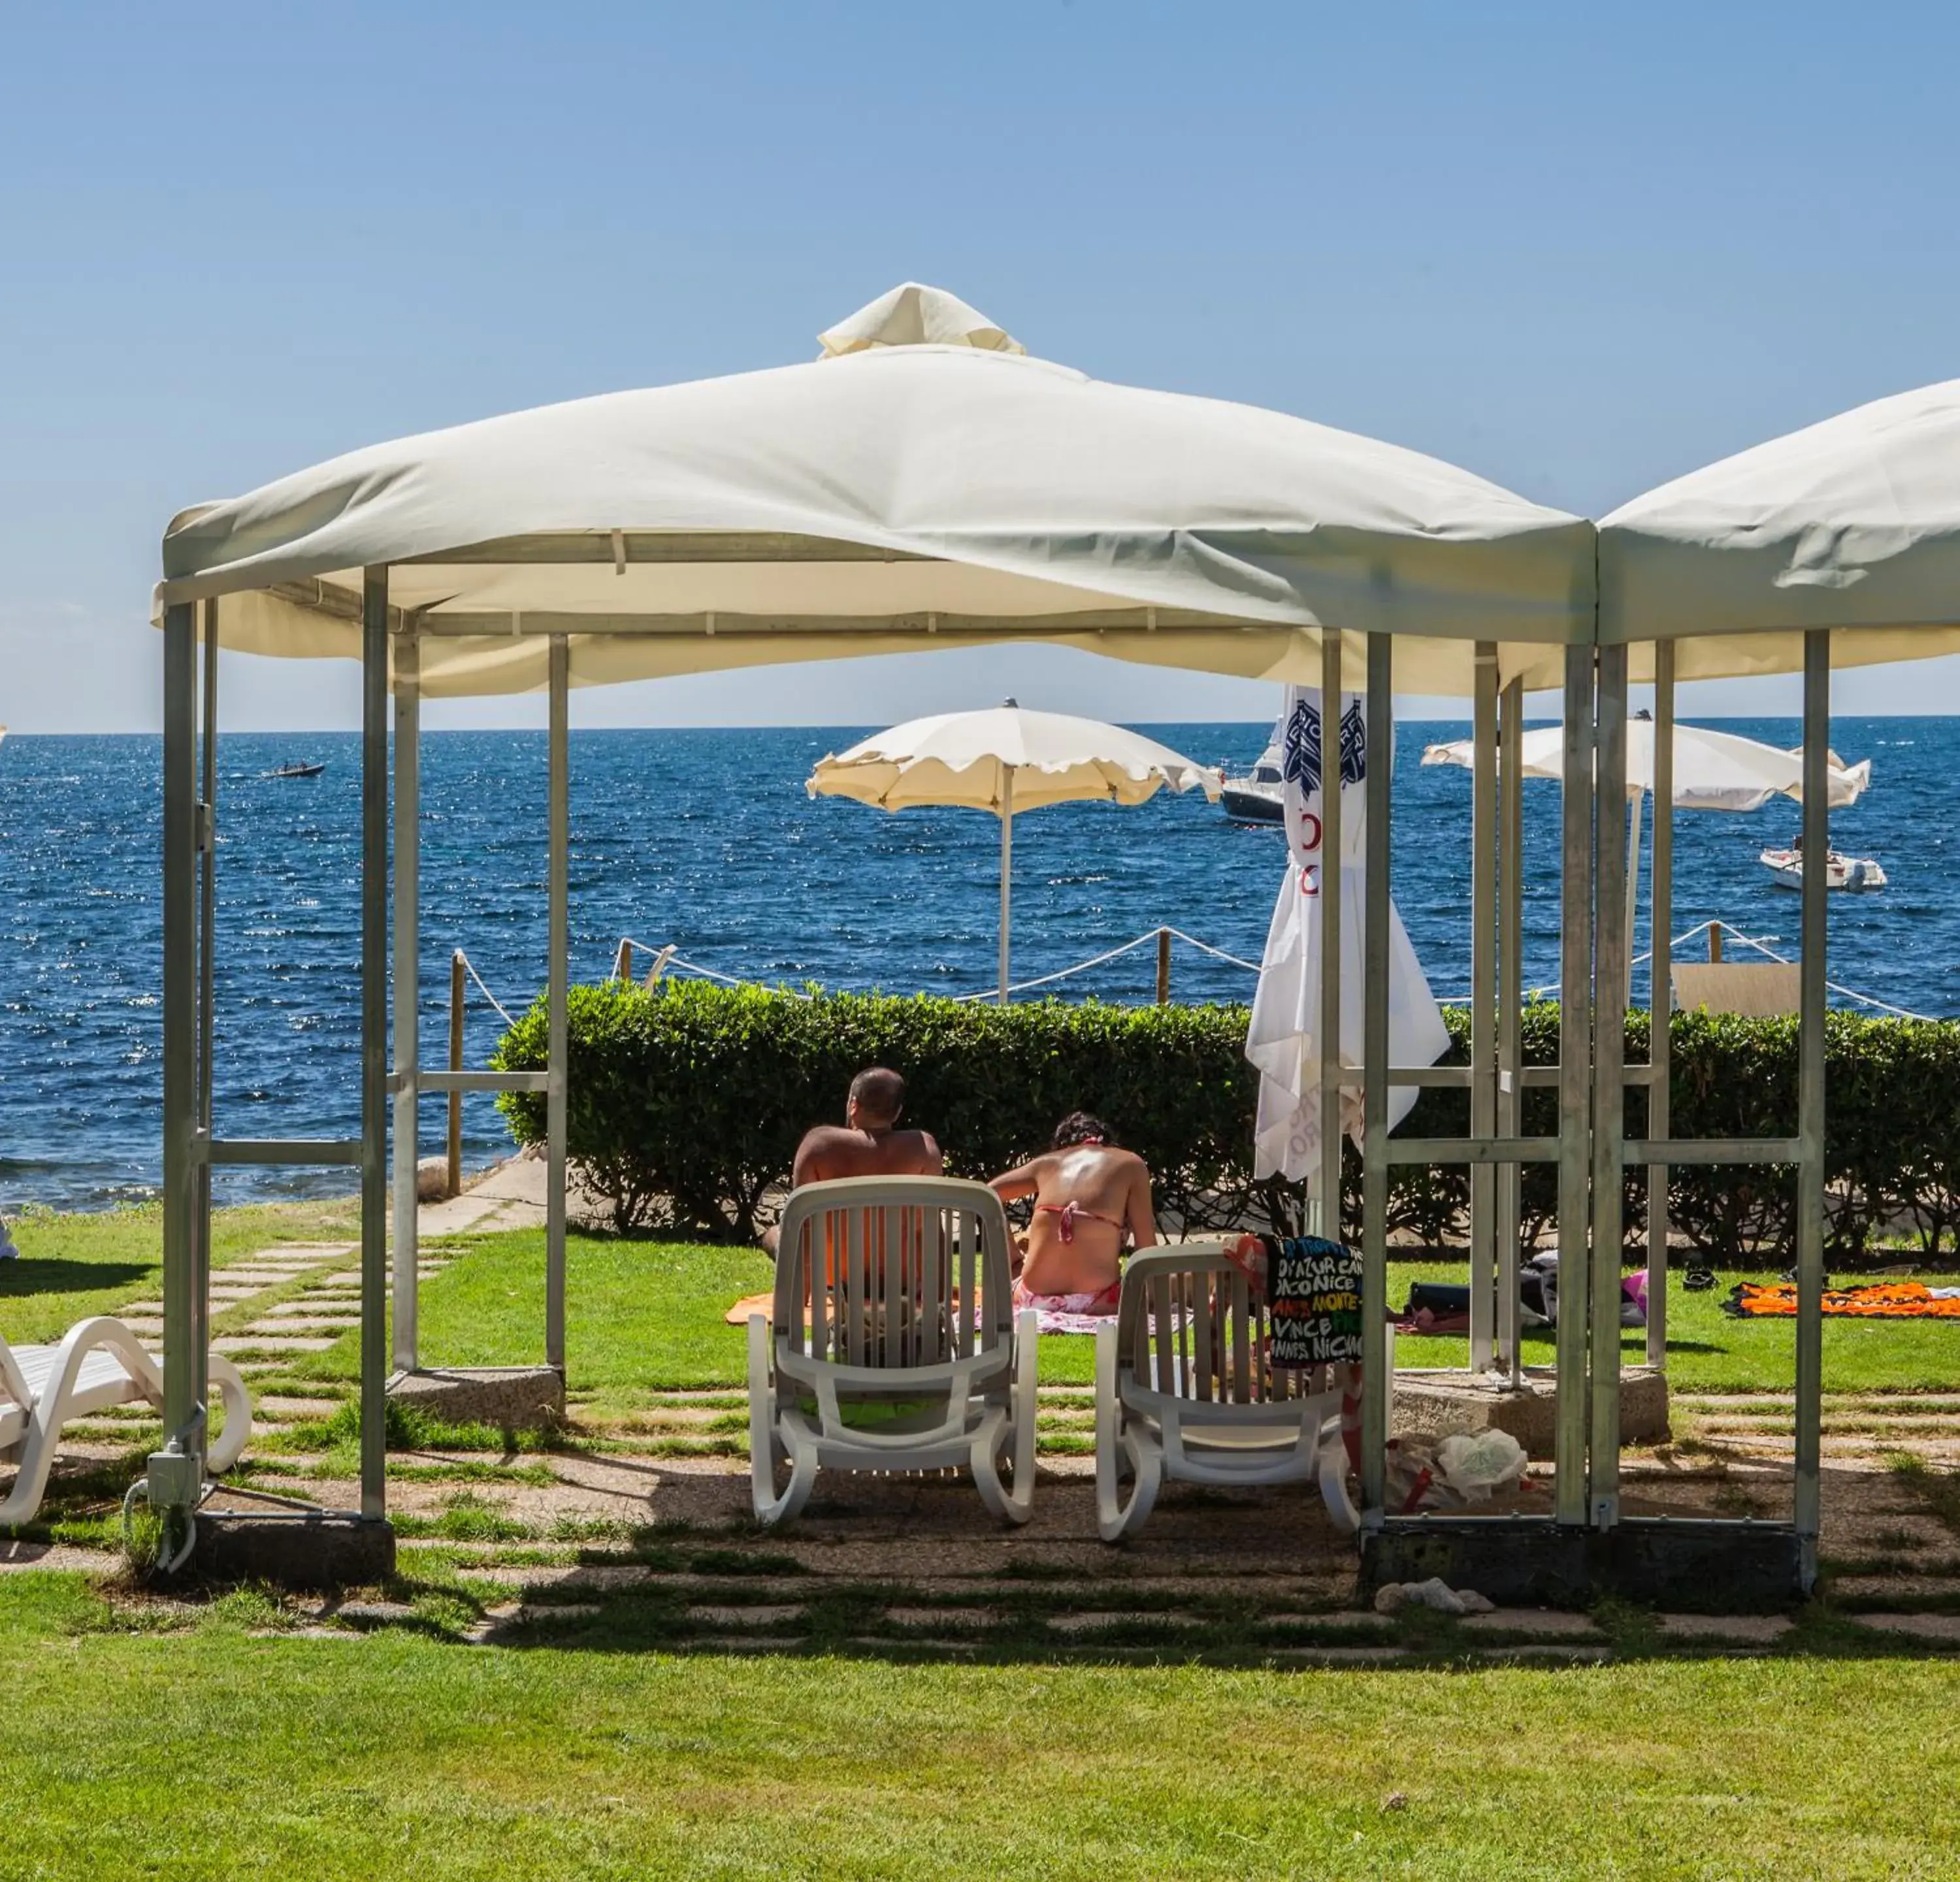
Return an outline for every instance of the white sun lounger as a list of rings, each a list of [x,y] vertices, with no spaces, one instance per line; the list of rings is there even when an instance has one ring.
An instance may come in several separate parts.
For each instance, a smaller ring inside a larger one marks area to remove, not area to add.
[[[1347,1489],[1348,1459],[1341,1434],[1341,1390],[1319,1369],[1309,1373],[1268,1365],[1268,1314],[1220,1240],[1201,1240],[1157,1248],[1129,1257],[1122,1279],[1118,1313],[1096,1333],[1096,1483],[1099,1533],[1111,1543],[1141,1527],[1166,1478],[1210,1485],[1265,1485],[1317,1479],[1330,1516],[1344,1533],[1354,1531],[1359,1519]],[[1125,1476],[1132,1480],[1127,1501],[1121,1492]]]
[[[752,1473],[755,1514],[765,1525],[793,1518],[805,1505],[819,1466],[887,1473],[970,1467],[982,1500],[995,1515],[1016,1524],[1028,1520],[1033,1487],[1038,1316],[1013,1314],[1007,1223],[999,1200],[985,1184],[945,1178],[864,1178],[810,1185],[792,1194],[781,1221],[772,1321],[756,1314],[748,1322]],[[776,1470],[786,1460],[791,1476],[778,1494]]]
[[[39,1509],[63,1427],[70,1421],[115,1405],[146,1401],[161,1408],[164,1384],[161,1365],[119,1319],[95,1316],[78,1323],[58,1344],[11,1347],[0,1338],[0,1464],[11,1460],[17,1466],[13,1482],[0,1501],[0,1527],[28,1522]],[[251,1402],[242,1378],[229,1361],[214,1354],[208,1359],[210,1384],[222,1396],[224,1427],[207,1455],[207,1467],[214,1475],[231,1468],[241,1453],[251,1428]]]

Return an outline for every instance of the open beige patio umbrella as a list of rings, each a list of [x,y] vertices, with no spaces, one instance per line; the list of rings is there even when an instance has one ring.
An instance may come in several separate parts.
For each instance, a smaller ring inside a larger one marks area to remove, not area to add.
[[[1777,795],[1802,801],[1802,753],[1710,728],[1676,723],[1673,729],[1672,804],[1678,808],[1748,813],[1760,808]],[[1640,859],[1643,800],[1655,789],[1655,727],[1650,719],[1635,718],[1628,721],[1625,772],[1630,817],[1625,895],[1627,933],[1634,933]],[[1533,728],[1521,739],[1522,776],[1558,780],[1562,777],[1563,726],[1555,724]],[[1847,766],[1834,750],[1828,759],[1828,801],[1835,808],[1854,803],[1870,783],[1870,760]],[[1421,763],[1474,768],[1474,740],[1460,740],[1427,747]]]
[[[1124,804],[1141,804],[1165,785],[1180,793],[1197,785],[1214,802],[1222,786],[1222,775],[1136,732],[1098,721],[1020,709],[1011,699],[998,708],[921,718],[899,724],[819,762],[806,785],[810,795],[839,795],[891,811],[915,806],[962,806],[992,811],[1001,820],[999,1001],[1008,998],[1013,818],[1017,812],[1063,802],[1102,800]]]

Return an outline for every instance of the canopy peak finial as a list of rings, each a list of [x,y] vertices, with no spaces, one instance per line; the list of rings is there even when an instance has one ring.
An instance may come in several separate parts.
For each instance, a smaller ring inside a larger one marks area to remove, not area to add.
[[[832,358],[874,349],[916,345],[951,345],[1019,355],[1026,349],[978,310],[947,291],[912,281],[896,286],[820,335],[822,358]]]

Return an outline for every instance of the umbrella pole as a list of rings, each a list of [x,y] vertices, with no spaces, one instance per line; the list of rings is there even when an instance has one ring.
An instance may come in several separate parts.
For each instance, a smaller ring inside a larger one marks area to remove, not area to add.
[[[1000,909],[998,1001],[1004,1005],[1008,1003],[1010,976],[1010,930],[1011,897],[1012,839],[1013,766],[1003,766],[1001,798]]]

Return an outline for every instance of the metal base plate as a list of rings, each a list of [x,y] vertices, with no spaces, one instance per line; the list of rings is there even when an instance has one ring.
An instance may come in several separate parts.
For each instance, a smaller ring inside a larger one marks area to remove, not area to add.
[[[1793,1528],[1774,1524],[1631,1517],[1603,1533],[1526,1518],[1399,1518],[1363,1536],[1359,1587],[1364,1603],[1384,1584],[1440,1578],[1453,1588],[1473,1588],[1500,1605],[1584,1610],[1604,1594],[1675,1611],[1739,1613],[1785,1609],[1805,1597],[1800,1545]]]
[[[189,1572],[201,1578],[223,1582],[256,1581],[292,1590],[324,1590],[380,1583],[393,1575],[396,1560],[396,1531],[387,1521],[332,1511],[293,1514],[206,1510],[198,1514],[195,1548]]]

